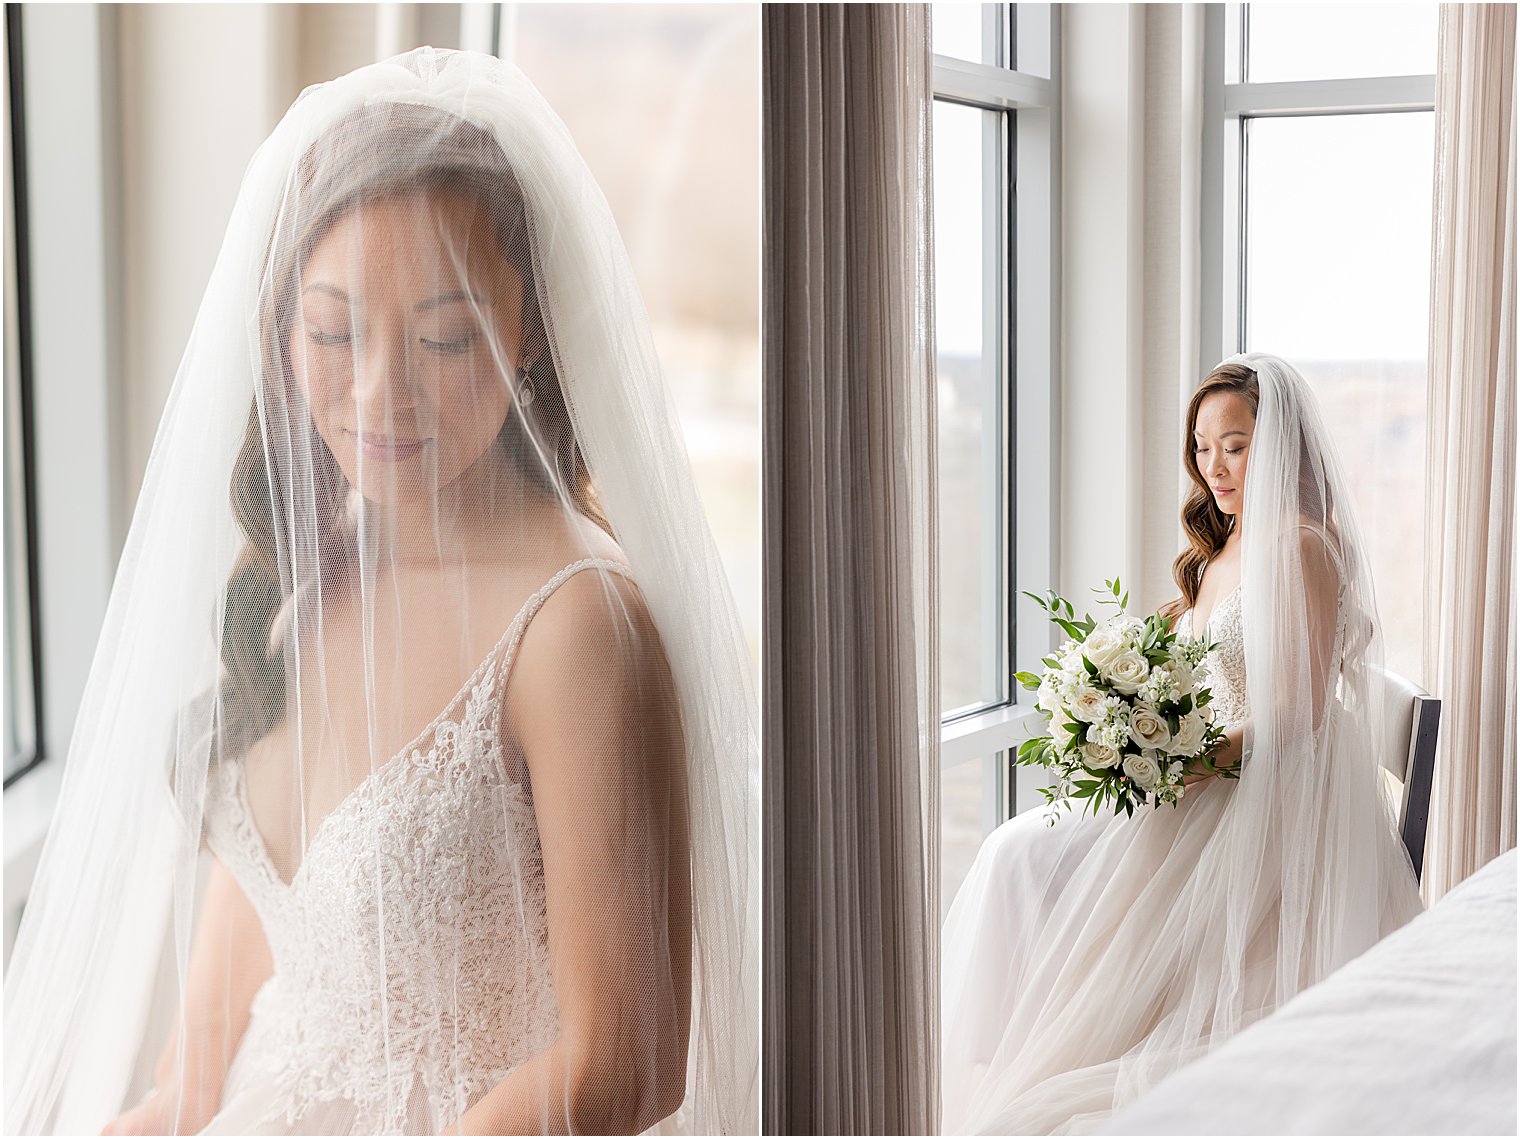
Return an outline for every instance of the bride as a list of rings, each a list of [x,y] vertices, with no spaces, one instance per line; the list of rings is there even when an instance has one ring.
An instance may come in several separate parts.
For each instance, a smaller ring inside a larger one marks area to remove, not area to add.
[[[560,122],[517,70],[491,57],[424,48],[305,91],[251,163],[159,432],[70,750],[64,786],[6,982],[5,1117],[10,1133],[388,1133],[753,1132],[757,1121],[752,819],[756,737],[747,652],[660,377],[638,291],[608,208]]]
[[[1239,769],[1238,781],[1196,773],[1177,806],[1143,807],[1132,816],[1082,817],[1079,804],[1048,827],[1040,810],[1015,817],[988,837],[946,917],[942,945],[944,1133],[1085,1133],[1164,1078],[1369,947],[1421,909],[1413,869],[1396,835],[1379,768],[1384,752],[1379,633],[1365,553],[1346,484],[1311,391],[1297,371],[1279,358],[1251,353],[1221,362],[1195,391],[1188,408],[1183,462],[1193,486],[1182,511],[1189,544],[1173,565],[1181,597],[1162,609],[1188,632],[1209,631],[1217,645],[1208,662],[1217,722],[1229,729],[1215,764]]]

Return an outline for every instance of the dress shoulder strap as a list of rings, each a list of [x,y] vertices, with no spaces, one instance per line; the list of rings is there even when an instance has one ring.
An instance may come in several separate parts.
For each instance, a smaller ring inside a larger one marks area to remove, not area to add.
[[[608,558],[588,557],[566,565],[558,571],[522,605],[503,638],[500,647],[500,662],[497,674],[496,689],[498,693],[503,691],[518,648],[533,618],[553,594],[570,578],[583,571],[590,569],[615,572],[630,581],[636,581],[631,570],[626,564]]]

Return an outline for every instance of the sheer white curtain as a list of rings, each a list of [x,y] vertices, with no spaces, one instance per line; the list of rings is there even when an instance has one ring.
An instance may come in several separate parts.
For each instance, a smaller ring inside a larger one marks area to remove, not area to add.
[[[1449,4],[1441,6],[1436,110],[1437,140],[1427,443],[1426,583],[1429,603],[1424,646],[1425,672],[1431,687],[1444,701],[1424,883],[1430,902],[1499,853],[1516,845],[1516,537],[1516,371],[1515,338],[1516,191],[1515,6],[1511,4]]]
[[[764,666],[764,1128],[768,1133],[927,1134],[937,1117],[937,821],[938,715],[934,460],[935,422],[929,187],[931,84],[927,5],[766,5],[764,17]]]

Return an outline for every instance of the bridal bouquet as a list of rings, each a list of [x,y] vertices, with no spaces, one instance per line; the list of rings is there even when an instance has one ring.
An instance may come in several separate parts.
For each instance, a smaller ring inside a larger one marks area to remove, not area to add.
[[[1193,769],[1237,777],[1234,768],[1215,767],[1210,759],[1225,731],[1213,723],[1205,657],[1216,646],[1212,641],[1174,634],[1170,617],[1152,616],[1142,620],[1125,614],[1128,597],[1117,578],[1094,592],[1117,611],[1101,621],[1085,613],[1079,620],[1071,603],[1051,590],[1045,598],[1026,592],[1069,637],[1053,655],[1045,658],[1040,675],[1020,671],[1016,678],[1026,689],[1038,692],[1038,706],[1049,715],[1050,734],[1027,739],[1018,750],[1016,763],[1050,767],[1055,784],[1042,790],[1052,808],[1047,821],[1054,824],[1056,804],[1069,799],[1086,799],[1094,814],[1105,804],[1132,815],[1137,803],[1174,804],[1184,795],[1183,775]]]

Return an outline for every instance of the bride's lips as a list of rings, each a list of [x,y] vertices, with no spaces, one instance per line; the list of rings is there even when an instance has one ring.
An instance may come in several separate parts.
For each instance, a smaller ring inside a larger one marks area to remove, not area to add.
[[[1227,488],[1211,487],[1212,492],[1218,497],[1220,497],[1234,493],[1234,488]]]
[[[425,438],[419,439],[402,439],[390,436],[346,430],[347,434],[355,440],[356,448],[364,458],[384,462],[398,462],[415,456],[420,453],[430,440]]]

